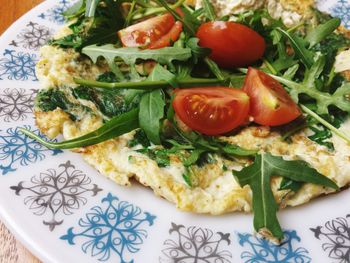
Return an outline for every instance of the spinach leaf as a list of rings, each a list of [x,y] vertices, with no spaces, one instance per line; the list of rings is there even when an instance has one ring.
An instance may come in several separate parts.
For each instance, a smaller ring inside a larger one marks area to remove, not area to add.
[[[146,155],[151,159],[155,161],[159,167],[166,167],[170,165],[170,160],[168,151],[165,149],[156,149],[144,148],[136,151]]]
[[[91,87],[80,86],[73,89],[72,93],[75,98],[80,99],[87,100],[93,102],[101,113],[105,116],[110,118],[121,114],[131,110],[133,108],[137,107],[139,101],[125,101],[125,94],[123,94],[123,91],[119,90],[96,89]]]
[[[35,100],[35,107],[39,108],[43,112],[53,111],[58,108],[59,108],[68,114],[72,120],[80,120],[83,115],[87,114],[91,114],[93,111],[89,107],[76,103],[71,102],[63,91],[57,88],[46,89],[40,90]],[[68,89],[65,89],[66,92],[72,92]]]
[[[185,169],[185,171],[182,176],[183,176],[183,178],[186,183],[190,188],[194,187],[195,184],[194,181],[196,178],[196,177],[192,169],[192,167],[188,166],[186,166]]]
[[[143,130],[139,129],[140,130],[137,130],[135,134],[133,139],[129,141],[128,146],[130,147],[134,147],[138,145],[142,145],[145,149],[146,148],[152,145],[151,144],[147,137],[147,136]]]
[[[59,89],[51,88],[52,89],[44,90],[40,90],[36,98],[35,104],[39,109],[45,112],[52,111],[56,109],[57,108],[59,108],[63,110],[67,110],[71,105],[70,101],[66,98],[65,94],[61,91]]]
[[[270,183],[271,177],[276,175],[293,180],[293,181],[310,183],[332,188],[338,190],[338,186],[331,180],[319,173],[314,169],[309,167],[307,163],[302,161],[287,161],[279,157],[266,153],[257,155],[253,164],[238,171],[233,172],[242,187],[248,185],[252,188],[253,196],[254,227],[257,232],[267,230],[271,235],[279,240],[283,239],[283,232],[278,221],[277,216],[278,205],[275,200],[272,192]]]

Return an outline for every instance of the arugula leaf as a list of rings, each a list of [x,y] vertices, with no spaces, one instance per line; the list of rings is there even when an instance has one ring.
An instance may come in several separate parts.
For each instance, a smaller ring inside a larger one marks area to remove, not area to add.
[[[206,17],[211,21],[215,21],[217,17],[216,18],[216,14],[214,8],[214,7],[210,1],[208,0],[203,0],[202,3],[204,7]]]
[[[204,150],[208,152],[212,152],[237,156],[244,157],[254,156],[257,152],[256,150],[250,150],[244,149],[236,145],[230,144],[220,140],[214,137],[203,136],[195,132],[186,133],[182,131],[176,127],[176,131],[180,137],[186,141],[196,149],[200,149]]]
[[[135,129],[139,128],[138,115],[138,109],[135,109],[120,115],[113,118],[98,129],[94,131],[80,137],[74,139],[56,143],[46,141],[42,138],[36,134],[26,129],[20,129],[23,133],[31,138],[36,140],[43,145],[49,148],[56,149],[70,149],[75,148],[84,147],[97,144],[119,136],[129,132]]]
[[[277,214],[278,206],[274,198],[271,188],[270,181],[272,176],[280,176],[299,182],[303,182],[315,184],[336,189],[339,187],[331,180],[319,173],[314,169],[309,167],[307,163],[303,161],[287,161],[280,157],[274,156],[268,153],[263,153],[256,156],[255,161],[252,165],[244,168],[240,171],[233,171],[241,186],[249,185],[252,189],[253,197],[254,227],[257,232],[267,232],[280,241],[283,237],[283,232],[277,218]]]
[[[314,99],[315,99],[317,108],[317,113],[322,114],[328,114],[329,112],[328,107],[332,105],[346,112],[350,113],[350,102],[349,98],[350,90],[350,83],[345,83],[332,94],[327,93],[319,91],[315,86],[309,86],[298,83],[290,80],[283,77],[275,76],[272,75],[274,78],[289,88],[290,88],[290,94],[295,101],[298,102],[300,94],[305,94],[309,96]],[[317,67],[317,65],[314,66]]]
[[[107,45],[99,46],[95,45],[89,46],[82,49],[82,53],[90,57],[95,64],[99,57],[104,57],[107,61],[110,66],[115,65],[115,58],[121,58],[126,64],[133,67],[138,59],[146,60],[150,59],[154,60],[163,65],[166,65],[172,68],[174,67],[172,63],[173,60],[181,61],[185,61],[191,58],[191,51],[189,48],[185,48],[167,47],[153,50],[149,49],[145,50],[141,50],[137,48],[115,48],[113,45],[109,44]]]
[[[169,12],[178,20],[182,22],[184,26],[186,31],[192,36],[195,36],[198,28],[201,23],[191,12],[184,8],[181,9],[183,13],[183,17],[179,15],[176,11],[169,6],[166,0],[155,0],[158,4],[162,6]]]
[[[285,178],[283,178],[280,185],[279,190],[290,190],[296,193],[300,190],[303,185],[303,183],[294,181],[294,180],[289,179]]]
[[[159,137],[160,129],[160,121],[164,116],[164,109],[165,105],[164,95],[161,89],[158,89],[151,92],[144,94],[141,100],[140,105],[139,120],[141,129],[143,129],[147,136],[149,140],[155,144],[161,144],[160,135]],[[177,85],[175,75],[174,75],[164,68],[158,64],[157,64],[147,79],[149,81],[157,81],[164,80],[175,88]]]
[[[150,141],[157,145],[161,144],[159,133],[160,131],[160,121],[164,116],[164,109],[165,105],[164,96],[161,90],[158,89],[148,93],[144,94],[141,99],[140,104],[139,118],[140,126],[145,132]]]
[[[193,58],[195,64],[197,64],[199,59],[203,58],[207,56],[211,53],[211,49],[201,47],[198,45],[199,39],[195,37],[191,37],[193,38],[188,39],[187,43],[186,41],[186,46],[191,49],[192,54]]]
[[[85,9],[86,2],[85,4],[85,1],[87,0],[80,0],[78,1],[66,10],[63,13],[63,14],[67,19],[71,19],[78,16],[82,14]]]
[[[305,40],[300,37],[281,28],[277,28],[277,30],[281,32],[284,36],[288,38],[293,49],[297,57],[299,57],[303,63],[304,63],[307,68],[311,68],[313,64],[314,53],[306,48],[307,44]]]
[[[326,38],[332,33],[340,26],[341,22],[342,21],[338,18],[333,18],[323,24],[319,25],[308,34],[305,39],[305,40],[310,43],[309,48],[315,47],[314,46],[319,43]]]
[[[86,8],[85,17],[94,17],[95,15],[96,10],[98,5],[100,1],[101,0],[86,0]]]
[[[104,3],[97,5],[93,17],[85,17],[84,12],[85,8],[81,7],[76,14],[73,14],[66,18],[70,19],[77,18],[77,21],[69,26],[72,29],[73,33],[60,39],[55,39],[49,42],[52,45],[58,45],[63,48],[73,48],[79,51],[86,46],[95,44],[100,45],[108,43],[112,43],[114,44],[118,42],[118,37],[116,32],[123,28],[125,23],[125,20],[121,12],[121,1],[107,0],[100,0]]]
[[[315,62],[310,69],[306,69],[303,82],[304,83],[302,84],[311,89],[315,87],[317,88],[318,79],[319,80],[324,69],[326,62],[326,60],[324,56],[323,55],[319,55],[317,56],[316,57]]]
[[[149,76],[148,75],[147,81],[165,81],[171,85],[173,88],[178,87],[178,83],[176,77],[176,76],[166,69],[159,64],[157,64],[154,68]]]

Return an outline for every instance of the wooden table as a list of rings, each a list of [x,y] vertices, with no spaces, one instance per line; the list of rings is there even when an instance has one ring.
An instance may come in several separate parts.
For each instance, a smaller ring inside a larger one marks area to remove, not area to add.
[[[31,253],[20,244],[0,221],[0,263],[39,263],[40,261],[34,257]],[[0,11],[1,16],[0,21],[0,35],[15,21],[21,16],[29,10],[44,0],[6,0],[2,1],[1,0]]]

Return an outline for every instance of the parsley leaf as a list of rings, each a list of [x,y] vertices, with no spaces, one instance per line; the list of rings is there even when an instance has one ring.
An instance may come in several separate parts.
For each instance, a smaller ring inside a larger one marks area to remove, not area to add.
[[[235,171],[233,172],[242,187],[246,185],[250,185],[253,195],[254,229],[258,232],[267,232],[280,241],[283,237],[283,232],[277,218],[277,214],[278,206],[274,198],[271,188],[270,181],[272,176],[281,176],[297,182],[304,182],[316,184],[335,189],[339,189],[335,183],[312,168],[304,161],[287,161],[280,157],[274,156],[268,153],[263,153],[256,156],[255,161],[252,165],[244,168],[240,171]]]

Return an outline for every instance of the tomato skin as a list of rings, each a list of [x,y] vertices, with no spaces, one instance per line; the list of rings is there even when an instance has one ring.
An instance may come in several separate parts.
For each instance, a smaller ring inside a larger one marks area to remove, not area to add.
[[[224,87],[196,87],[198,88],[182,89],[175,90],[175,97],[173,101],[173,105],[175,112],[182,122],[192,129],[203,134],[214,136],[226,133],[245,123],[248,117],[249,109],[249,98],[245,92],[239,89]]]
[[[133,25],[119,31],[118,30],[118,35],[124,47],[138,47],[147,48],[151,45],[153,49],[169,46],[173,42],[177,40],[179,36],[182,31],[182,26],[181,22],[175,22],[174,18],[171,14],[167,13],[166,14],[154,17]]]
[[[179,21],[177,21],[167,34],[166,34],[156,41],[151,43],[148,47],[148,49],[157,49],[169,46],[178,39],[182,31],[182,23]]]
[[[301,111],[297,104],[292,99],[280,83],[267,74],[251,67],[248,70],[243,89],[249,96],[251,100],[250,113],[256,123],[267,126],[277,126],[289,123],[301,115]]]
[[[265,51],[266,44],[264,38],[255,31],[244,25],[232,22],[216,21],[214,22],[208,22],[201,25],[196,34],[199,39],[199,45],[202,47],[210,48],[212,51],[209,57],[219,65],[220,67],[227,68],[241,67],[249,65],[253,63],[262,57]]]

